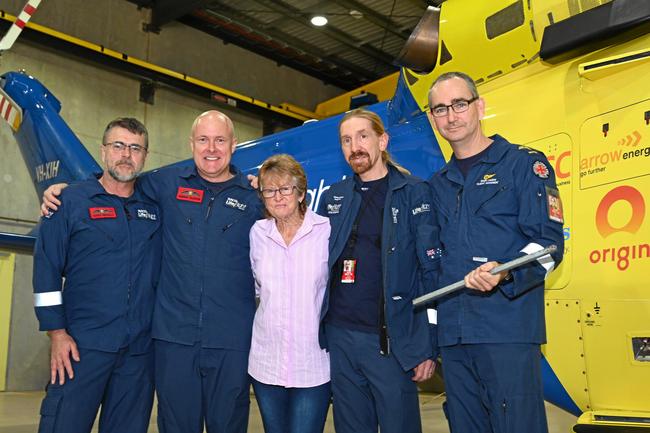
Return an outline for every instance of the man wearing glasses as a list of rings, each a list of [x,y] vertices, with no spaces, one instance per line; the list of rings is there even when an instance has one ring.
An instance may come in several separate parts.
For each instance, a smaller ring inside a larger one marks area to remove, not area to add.
[[[541,345],[545,342],[544,301],[544,281],[553,268],[561,262],[563,251],[563,220],[560,201],[552,168],[543,154],[527,147],[514,145],[499,135],[488,137],[483,134],[480,122],[484,114],[485,102],[478,94],[474,81],[460,71],[441,74],[429,91],[430,117],[438,133],[452,145],[453,155],[448,164],[430,179],[441,227],[441,239],[446,252],[441,261],[440,287],[465,278],[466,289],[438,300],[438,341],[444,366],[443,371],[447,398],[445,411],[452,431],[466,433],[547,432],[540,373]],[[553,244],[557,245],[557,252],[510,272],[491,275],[489,271],[497,265],[521,255],[538,251]]]
[[[104,133],[101,153],[104,169],[101,177],[71,185],[62,196],[58,212],[49,214],[41,221],[34,256],[33,277],[35,308],[40,330],[47,332],[51,339],[51,378],[42,404],[39,433],[89,433],[101,405],[100,428],[102,432],[128,432],[145,433],[148,427],[153,398],[153,350],[150,331],[155,287],[159,272],[160,254],[160,215],[157,205],[143,195],[135,185],[137,176],[143,168],[147,153],[148,135],[144,126],[135,118],[119,118],[109,123]]]
[[[194,159],[191,165],[172,165],[140,176],[138,185],[146,196],[158,203],[164,215],[162,222],[162,262],[152,325],[152,335],[155,341],[155,382],[158,401],[158,428],[166,433],[202,432],[205,425],[209,431],[230,432],[243,432],[247,430],[250,401],[247,368],[255,306],[254,282],[249,257],[249,231],[256,220],[262,217],[262,206],[257,193],[243,174],[230,163],[237,142],[232,121],[224,114],[217,111],[208,111],[195,118],[188,141]],[[44,193],[44,208],[56,209],[55,187]]]

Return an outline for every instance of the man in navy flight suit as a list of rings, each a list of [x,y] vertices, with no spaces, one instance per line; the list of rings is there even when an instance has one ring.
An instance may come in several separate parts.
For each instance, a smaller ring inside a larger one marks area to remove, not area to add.
[[[446,412],[452,433],[547,433],[540,372],[541,346],[545,341],[544,300],[544,281],[553,268],[560,263],[563,253],[563,219],[560,200],[552,168],[543,154],[527,147],[514,145],[499,135],[488,137],[482,133],[480,121],[484,114],[484,101],[479,96],[473,80],[464,73],[452,72],[441,75],[433,84],[429,93],[430,116],[437,130],[451,145],[454,153],[447,165],[429,180],[439,215],[442,242],[445,250],[441,263],[440,287],[464,278],[467,288],[438,300],[438,342],[440,346],[447,399]],[[489,270],[520,255],[538,251],[553,244],[558,246],[557,252],[507,273],[491,275]]]
[[[162,269],[157,294],[152,330],[155,341],[156,389],[158,400],[158,428],[165,433],[201,433],[206,425],[208,432],[243,432],[247,430],[250,401],[247,368],[255,306],[255,291],[249,256],[249,231],[254,222],[262,216],[261,201],[245,176],[229,163],[236,144],[232,120],[218,111],[208,111],[197,117],[191,129],[190,142],[194,163],[190,166],[171,166],[143,175],[143,191],[158,203],[164,213]]]
[[[36,313],[40,330],[47,332],[51,340],[51,380],[41,407],[40,433],[89,433],[101,404],[99,431],[103,433],[147,432],[153,399],[153,350],[150,331],[155,285],[159,271],[160,249],[160,214],[156,205],[140,192],[135,179],[143,167],[148,149],[148,133],[140,122],[131,118],[121,118],[109,123],[104,133],[101,154],[105,169],[101,177],[71,185],[62,196],[59,211],[42,219],[34,254],[33,281]]]
[[[250,403],[247,367],[255,308],[255,291],[249,256],[249,231],[255,221],[263,217],[262,206],[256,191],[242,173],[230,163],[237,142],[232,121],[224,114],[217,111],[207,111],[196,118],[192,126],[189,142],[194,162],[191,166],[174,165],[142,175],[138,181],[144,193],[159,205],[164,215],[162,222],[162,267],[156,295],[152,332],[155,343],[155,382],[158,401],[158,429],[165,433],[202,433],[205,425],[208,432],[243,432],[247,430]],[[44,208],[56,209],[56,188],[51,187],[44,196]]]
[[[413,312],[412,301],[423,289],[434,285],[441,253],[435,216],[432,210],[429,187],[425,183],[409,175],[391,160],[387,152],[388,138],[380,118],[374,112],[358,109],[345,114],[339,128],[342,150],[355,175],[333,185],[323,196],[318,213],[329,217],[331,226],[329,256],[330,280],[321,312],[321,346],[330,351],[334,420],[337,433],[376,433],[379,425],[382,433],[402,433],[421,432],[421,426],[416,383],[431,377],[435,366],[433,360],[437,354],[426,311]]]

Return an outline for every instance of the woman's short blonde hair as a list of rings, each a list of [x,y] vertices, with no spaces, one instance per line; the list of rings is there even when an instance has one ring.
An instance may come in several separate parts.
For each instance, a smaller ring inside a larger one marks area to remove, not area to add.
[[[260,197],[265,180],[267,181],[271,177],[291,177],[295,184],[298,195],[305,194],[307,190],[307,180],[305,172],[302,166],[291,156],[287,154],[277,154],[266,159],[263,163],[259,171],[259,185]],[[299,210],[302,216],[305,214],[307,207],[306,201],[303,197],[299,204]]]

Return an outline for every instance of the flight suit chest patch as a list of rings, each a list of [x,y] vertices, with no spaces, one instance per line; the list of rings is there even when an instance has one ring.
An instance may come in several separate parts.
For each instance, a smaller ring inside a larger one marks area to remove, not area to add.
[[[108,218],[113,219],[117,218],[116,211],[114,207],[90,207],[89,210],[89,215],[91,219],[106,219]]]
[[[178,187],[176,198],[177,200],[186,201],[197,203],[201,203],[203,201],[204,191],[202,190],[190,188],[182,187]]]
[[[499,184],[499,180],[496,174],[497,173],[486,173],[486,174],[476,182],[476,186],[492,185],[496,185]]]
[[[155,213],[151,212],[146,209],[137,209],[137,218],[140,219],[155,221],[157,220],[157,216]]]
[[[417,206],[411,210],[413,216],[426,212],[430,212],[430,204],[424,202]]]
[[[224,204],[225,206],[242,211],[245,211],[247,207],[247,204],[239,202],[236,198],[228,197],[227,198]]]
[[[342,205],[341,203],[337,203],[335,204],[327,204],[326,210],[328,215],[338,214],[340,213],[340,209]]]

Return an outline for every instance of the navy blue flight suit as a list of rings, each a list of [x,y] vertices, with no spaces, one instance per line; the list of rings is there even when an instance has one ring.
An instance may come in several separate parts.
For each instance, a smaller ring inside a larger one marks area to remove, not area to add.
[[[41,221],[34,255],[33,278],[36,313],[41,331],[65,329],[78,345],[80,362],[73,362],[74,379],[67,378],[63,385],[49,384],[41,408],[40,433],[89,433],[101,404],[99,431],[103,433],[147,432],[153,400],[153,350],[150,332],[156,282],[159,274],[160,258],[160,214],[156,205],[141,194],[137,186],[132,197],[122,198],[107,193],[98,181],[93,179],[69,186],[63,193],[59,210]]]
[[[246,432],[249,410],[249,381],[247,367],[255,308],[255,291],[249,256],[249,230],[256,220],[262,217],[262,207],[257,193],[242,174],[233,167],[234,178],[216,192],[199,176],[194,165],[188,167],[171,166],[143,176],[143,190],[150,197],[156,200],[163,212],[163,257],[153,322],[156,360],[156,387],[158,399],[158,426],[161,432],[202,433],[204,422],[208,432]]]
[[[438,352],[435,343],[435,328],[429,324],[426,310],[413,311],[412,300],[434,286],[441,254],[435,215],[432,209],[430,192],[426,183],[410,175],[405,175],[389,164],[388,188],[384,206],[381,239],[382,278],[385,301],[385,318],[391,353],[385,356],[380,353],[379,334],[362,332],[324,323],[330,302],[331,280],[324,298],[321,314],[320,344],[330,352],[335,429],[339,433],[356,433],[377,432],[378,423],[383,433],[398,433],[420,432],[421,426],[416,384],[411,380],[413,367],[428,359],[434,359]],[[355,179],[351,177],[331,186],[321,200],[319,214],[329,217],[332,228],[329,245],[330,280],[342,277],[333,270],[347,243],[362,202],[361,196],[355,187]]]
[[[545,343],[544,300],[544,281],[551,269],[558,266],[563,256],[563,233],[562,214],[553,171],[545,156],[538,151],[511,144],[496,134],[486,152],[464,177],[458,167],[455,157],[429,180],[438,211],[441,229],[441,237],[445,252],[441,262],[440,287],[460,280],[470,271],[487,261],[506,262],[526,253],[534,252],[553,244],[558,246],[557,252],[515,270],[493,290],[487,293],[466,289],[438,300],[438,341],[441,351],[447,398],[446,410],[452,433],[547,432],[540,373],[541,344]]]

